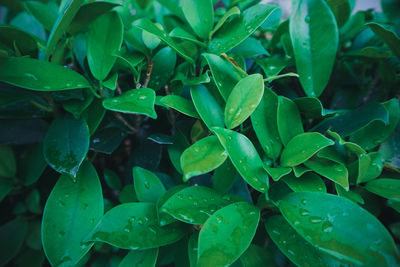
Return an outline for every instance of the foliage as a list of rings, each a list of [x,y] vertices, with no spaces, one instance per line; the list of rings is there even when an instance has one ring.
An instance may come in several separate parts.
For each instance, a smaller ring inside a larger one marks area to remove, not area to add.
[[[400,257],[397,247],[400,236],[400,118],[399,94],[400,82],[400,4],[393,0],[381,0],[383,13],[372,10],[354,12],[355,0],[293,0],[291,15],[285,19],[279,6],[255,0],[44,0],[38,1],[0,0],[0,231],[0,266],[135,266],[329,266],[400,266]]]

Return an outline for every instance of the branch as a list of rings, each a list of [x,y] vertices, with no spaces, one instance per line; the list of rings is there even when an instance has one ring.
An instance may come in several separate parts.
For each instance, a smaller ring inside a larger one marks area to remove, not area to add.
[[[133,134],[137,133],[138,130],[133,126],[126,120],[125,119],[122,115],[116,112],[113,113],[115,117],[123,123]]]
[[[142,87],[145,88],[147,88],[148,84],[150,80],[151,75],[154,63],[149,60],[148,59],[148,64],[147,68],[145,81]]]

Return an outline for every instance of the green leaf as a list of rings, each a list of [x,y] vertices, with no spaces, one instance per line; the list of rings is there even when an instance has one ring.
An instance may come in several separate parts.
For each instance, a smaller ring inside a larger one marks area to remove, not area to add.
[[[15,156],[13,151],[11,147],[7,145],[1,144],[0,145],[0,159],[1,157],[0,166],[0,177],[10,178],[14,178],[16,174],[17,170],[17,168]]]
[[[156,208],[154,203],[141,203],[128,203],[119,205],[113,208],[106,213],[94,231],[89,235],[88,240],[104,242],[119,248],[133,250],[155,248],[173,243],[182,238],[185,233],[185,228],[180,225],[172,224],[161,228],[158,224]]]
[[[141,88],[129,90],[125,92],[121,95],[103,100],[103,107],[109,110],[125,113],[132,114],[141,114],[146,115],[156,120],[157,116],[154,108],[155,100],[155,94],[154,90],[147,88]]]
[[[58,43],[61,39],[68,28],[73,19],[79,10],[84,0],[69,0],[64,6],[62,11],[60,12],[58,17],[51,31],[50,35],[48,39],[46,51],[46,55],[45,56],[48,60],[53,53]]]
[[[76,120],[69,116],[66,116],[57,118],[53,121],[46,134],[43,145],[44,156],[50,167],[59,172],[65,174],[69,174],[75,177],[77,174],[79,168],[85,157],[89,147],[89,132],[87,124],[84,120]]]
[[[283,177],[289,174],[292,170],[291,168],[281,167],[276,167],[274,168],[267,166],[264,165],[264,168],[267,172],[272,178],[275,181],[277,181]]]
[[[225,149],[228,153],[229,157],[236,169],[245,180],[248,184],[258,191],[262,192],[266,192],[268,188],[269,183],[268,176],[267,172],[263,169],[263,163],[260,157],[251,141],[245,136],[239,133],[229,130],[221,128],[216,127],[212,129],[219,139],[221,143]]]
[[[109,169],[104,169],[103,172],[104,179],[106,183],[111,189],[116,190],[120,190],[122,186],[121,181],[117,174],[113,171]]]
[[[25,9],[39,21],[47,31],[51,31],[57,19],[57,4],[56,4],[52,2],[45,3],[34,1],[24,1],[23,5]]]
[[[193,30],[200,38],[205,39],[208,37],[214,25],[214,15],[213,0],[205,0],[201,1],[193,0],[183,0],[180,1],[182,8],[183,13],[186,19]]]
[[[161,208],[166,201],[172,196],[179,191],[187,187],[186,185],[182,184],[173,187],[169,189],[162,195],[160,197],[158,200],[156,205],[158,214],[159,224],[160,226],[164,226],[177,221],[177,220],[170,215],[166,213],[161,211]]]
[[[160,196],[166,192],[166,190],[164,186],[160,180],[156,175],[149,171],[140,167],[133,167],[133,177],[136,195],[138,200],[142,202],[152,202],[156,203]]]
[[[295,231],[284,218],[283,216],[277,215],[268,218],[265,224],[266,229],[269,235],[273,241],[278,247],[282,253],[290,259],[295,265],[300,266],[341,266],[341,263],[329,257],[328,255],[314,247]]]
[[[188,254],[190,263],[190,267],[195,267],[197,266],[198,248],[198,232],[193,232],[193,233],[190,237],[188,243]]]
[[[14,181],[10,180],[12,179],[0,177],[0,202],[11,192],[14,187]]]
[[[175,70],[176,60],[177,60],[176,53],[169,47],[164,47],[157,52],[152,59],[153,64],[154,63],[149,83],[149,87],[157,91],[164,87],[171,77]]]
[[[90,70],[94,77],[102,82],[108,76],[116,60],[115,53],[120,49],[123,39],[123,25],[120,16],[115,12],[111,12],[103,15],[98,18],[91,24],[87,41],[87,57]]]
[[[176,38],[180,38],[186,40],[188,40],[197,44],[204,47],[205,45],[204,43],[200,41],[193,35],[182,28],[180,27],[175,27],[169,34],[169,36]]]
[[[122,260],[118,266],[119,267],[141,267],[139,266],[153,267],[156,265],[159,249],[157,248],[153,248],[155,249],[139,250],[133,250],[129,252],[128,253]]]
[[[161,207],[161,211],[170,215],[178,220],[191,224],[203,224],[214,212],[227,205],[233,202],[226,197],[224,197],[212,189],[201,186],[191,186],[177,192],[168,199]]]
[[[183,171],[184,177],[184,181],[188,181],[191,177],[207,173],[215,169],[224,163],[224,162],[228,156],[224,148],[220,143],[216,136],[210,136],[202,139],[198,141],[192,145],[183,152],[181,156],[181,166]]]
[[[254,58],[254,60],[262,69],[267,77],[270,77],[278,75],[286,66],[286,62],[279,58],[267,57],[265,58]]]
[[[253,128],[262,147],[267,156],[275,161],[279,156],[281,151],[282,145],[279,134],[278,129],[277,119],[278,101],[278,97],[272,90],[268,89],[264,91],[264,94],[257,108],[256,108],[251,116],[251,120]]]
[[[355,191],[350,191],[352,190],[347,191],[337,184],[335,184],[335,189],[337,193],[338,196],[341,196],[350,200],[356,203],[365,204],[364,200],[360,194]]]
[[[237,202],[223,208],[214,213],[204,224],[199,234],[198,257],[198,267],[207,266],[226,266],[231,264],[239,258],[249,246],[255,234],[260,216],[260,212],[257,208],[250,204],[245,202]]]
[[[279,207],[284,217],[296,231],[300,235],[315,247],[336,259],[344,263],[357,266],[373,265],[380,266],[394,266],[399,264],[399,256],[394,241],[386,229],[379,221],[379,220],[356,204],[344,198],[333,195],[322,193],[302,192],[287,194],[279,203]]]
[[[262,75],[258,74],[254,74],[246,77],[242,79],[236,84],[227,100],[224,113],[225,117],[225,122],[226,126],[230,129],[234,128],[242,123],[251,115],[258,105],[263,95],[264,91],[264,84]]]
[[[104,208],[102,191],[100,182],[98,177],[96,171],[89,161],[85,161],[78,172],[76,181],[74,183],[67,175],[62,175],[59,179],[48,197],[44,211],[42,222],[42,241],[44,250],[48,260],[53,266],[66,265],[73,266],[89,251],[93,243],[87,243],[84,239],[95,227],[102,217]]]
[[[261,26],[273,11],[277,10],[277,6],[273,5],[258,4],[250,7],[241,14],[233,19],[230,23],[226,23],[214,34],[213,38],[209,44],[209,51],[215,54],[218,54],[226,52],[236,46],[247,38],[260,26]]]
[[[237,175],[237,172],[230,159],[226,159],[224,163],[220,166],[216,168],[213,174],[212,181],[213,188],[220,193],[226,193],[232,186],[234,182]]]
[[[295,192],[325,192],[326,194],[327,190],[324,182],[317,174],[310,172],[308,172],[303,174],[299,177],[295,177],[295,176],[290,174],[282,178],[282,179],[288,186],[291,189]]]
[[[270,56],[269,52],[264,48],[264,46],[261,41],[257,39],[252,37],[249,37],[246,39],[238,45],[234,47],[231,51],[234,55],[238,55],[243,57],[244,58],[248,58],[265,55]]]
[[[0,266],[6,266],[9,261],[17,255],[21,248],[24,243],[25,237],[27,233],[28,229],[28,224],[26,220],[22,217],[17,217],[17,218],[8,222],[4,224],[0,227],[0,237],[3,242],[0,243]]]
[[[181,162],[180,158],[183,152],[186,148],[190,146],[190,145],[186,137],[182,132],[178,130],[174,135],[173,144],[168,146],[168,151],[169,157],[172,163],[176,170],[180,173],[182,173]]]
[[[197,111],[201,118],[210,130],[213,127],[224,127],[224,116],[223,112],[224,106],[223,108],[215,95],[213,95],[211,90],[206,87],[202,85],[196,85],[198,86],[191,87],[190,91],[193,102]]]
[[[200,118],[194,106],[193,102],[187,99],[180,96],[174,95],[169,95],[165,96],[160,99],[161,103],[182,113],[186,115],[190,116],[194,118]]]
[[[244,252],[240,258],[241,265],[244,267],[251,267],[262,266],[266,264],[267,262],[269,267],[277,267],[274,260],[274,256],[273,252],[263,248],[254,244],[250,244],[249,248]]]
[[[359,164],[359,171],[356,183],[359,184],[365,182],[367,182],[376,178],[382,173],[383,167],[383,160],[381,154],[378,152],[373,152],[363,156],[360,156],[358,166]],[[360,171],[361,165],[364,164],[364,161],[366,166],[365,169]]]
[[[213,29],[209,34],[209,39],[211,39],[214,34],[215,33],[220,29],[229,18],[235,15],[240,15],[240,9],[236,6],[235,6],[226,11],[226,12],[218,21],[214,28]]]
[[[340,163],[325,159],[313,157],[305,162],[305,166],[309,168],[319,174],[336,183],[337,183],[347,190],[349,189],[348,171],[345,165]]]
[[[244,74],[237,70],[231,63],[219,56],[212,54],[206,53],[201,54],[203,55],[210,67],[213,79],[218,88],[219,91],[224,100],[227,100],[232,91],[235,86],[241,79],[245,77]]]
[[[299,98],[294,99],[294,101],[298,108],[301,114],[308,118],[321,118],[331,114],[333,114],[336,112],[328,110],[324,108],[321,102],[318,98],[310,97],[301,97]]]
[[[346,23],[349,18],[351,14],[351,6],[349,0],[328,0],[327,3],[331,9],[336,19],[338,27],[342,26]]]
[[[365,186],[365,188],[369,191],[382,197],[395,200],[400,200],[400,180],[396,179],[382,178],[381,178],[368,182]]]
[[[289,99],[281,96],[278,97],[277,121],[277,126],[280,138],[284,146],[286,146],[292,138],[304,132],[303,126],[299,112],[295,103]]]
[[[400,37],[393,31],[389,29],[388,29],[381,25],[377,23],[371,22],[373,23],[367,23],[366,25],[378,36],[382,39],[385,43],[393,52],[400,60]]]
[[[80,88],[90,88],[91,86],[89,82],[82,76],[78,73],[67,68],[40,60],[21,57],[10,57],[6,59],[0,59],[0,69],[3,69],[0,73],[0,81],[16,86],[31,90],[44,91],[70,90]],[[57,80],[53,78],[57,76]]]
[[[134,22],[133,25],[141,29],[153,34],[162,40],[175,51],[186,60],[190,63],[193,64],[194,62],[192,58],[186,54],[186,53],[179,44],[175,43],[171,37],[169,37],[165,31],[158,28],[154,23],[147,19],[141,19]]]
[[[38,53],[38,47],[37,42],[34,37],[30,34],[22,30],[15,27],[6,25],[2,25],[0,28],[0,40],[3,49],[7,48],[14,51],[17,55],[18,51],[23,55],[27,55],[31,56],[36,57]]]
[[[119,195],[119,199],[120,203],[126,203],[133,202],[137,202],[138,200],[135,193],[135,189],[133,184],[129,184],[125,186],[124,186],[120,192]]]
[[[338,48],[339,38],[338,30],[335,18],[327,3],[323,0],[299,0],[291,19],[289,28],[294,52],[297,70],[300,76],[300,82],[306,94],[312,97],[317,97],[321,95],[325,88],[329,80],[335,61]]]
[[[282,166],[291,167],[298,165],[306,161],[319,151],[325,147],[333,145],[335,142],[319,133],[313,132],[306,132],[308,133],[303,133],[296,136],[289,141],[286,146],[283,150],[281,155],[280,162]]]

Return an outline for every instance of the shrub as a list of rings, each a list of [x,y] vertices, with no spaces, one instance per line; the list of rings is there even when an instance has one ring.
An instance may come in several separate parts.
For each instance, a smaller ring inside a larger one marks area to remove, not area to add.
[[[399,87],[400,29],[400,5],[397,1],[382,0],[382,14],[373,10],[353,12],[355,0],[294,0],[290,17],[285,19],[279,6],[252,0],[124,0],[94,1],[74,0],[10,1],[2,0],[0,35],[0,209],[0,266],[42,266],[48,262],[53,266],[398,266],[400,262],[396,242],[400,235],[400,125]]]

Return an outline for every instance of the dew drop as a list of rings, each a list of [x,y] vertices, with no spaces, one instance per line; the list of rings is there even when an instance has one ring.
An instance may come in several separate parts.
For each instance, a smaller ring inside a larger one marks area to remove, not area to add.
[[[305,20],[306,23],[310,23],[310,16],[306,16],[304,20]]]
[[[328,220],[327,222],[324,222],[322,226],[322,231],[328,233],[328,232],[332,232],[333,228],[332,222],[331,224]]]
[[[322,218],[314,216],[313,216],[309,218],[309,221],[312,223],[318,223],[322,222]]]
[[[25,73],[26,76],[36,81],[39,79],[33,74],[29,73]]]
[[[138,97],[140,98],[138,99],[143,100],[147,98],[147,96],[146,95],[142,95]]]

